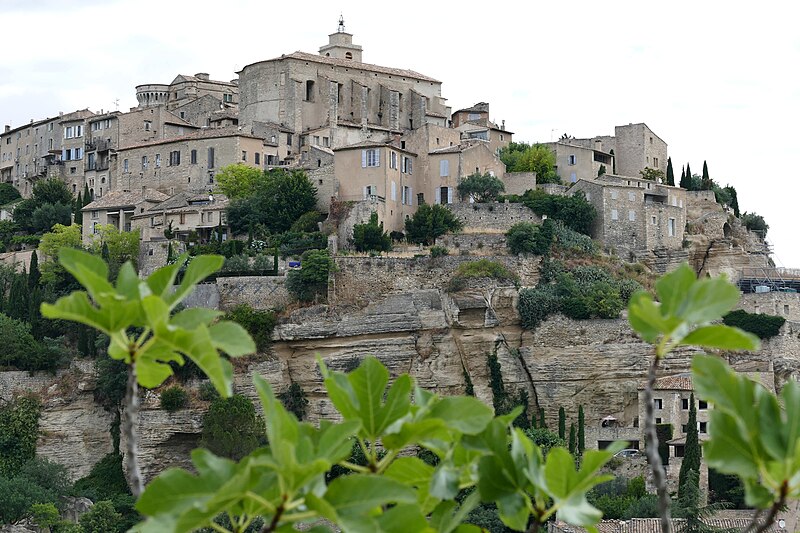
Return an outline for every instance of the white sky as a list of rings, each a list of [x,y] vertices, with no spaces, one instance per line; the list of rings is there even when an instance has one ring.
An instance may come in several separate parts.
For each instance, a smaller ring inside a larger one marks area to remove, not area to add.
[[[146,83],[168,83],[179,73],[209,72],[212,79],[229,80],[246,64],[299,50],[315,53],[335,29],[341,11],[355,43],[364,46],[364,62],[415,70],[443,81],[443,93],[454,110],[483,100],[491,103],[491,119],[505,122],[518,141],[548,141],[566,133],[578,137],[613,134],[615,125],[645,122],[667,142],[677,178],[687,160],[699,175],[706,159],[713,180],[737,187],[741,210],[761,213],[770,225],[769,240],[775,245],[777,265],[800,267],[800,252],[794,232],[800,205],[797,129],[800,119],[800,2],[685,1],[651,2],[562,0],[515,2],[355,2],[221,0],[0,0],[0,123],[15,125],[81,108],[112,110],[118,97],[120,111],[136,105],[134,86]]]

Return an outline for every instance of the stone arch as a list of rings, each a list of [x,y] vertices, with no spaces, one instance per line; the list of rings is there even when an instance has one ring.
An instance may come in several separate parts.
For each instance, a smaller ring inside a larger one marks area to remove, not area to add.
[[[732,231],[731,227],[728,222],[725,222],[723,226],[723,232],[724,238],[730,238],[732,233]]]

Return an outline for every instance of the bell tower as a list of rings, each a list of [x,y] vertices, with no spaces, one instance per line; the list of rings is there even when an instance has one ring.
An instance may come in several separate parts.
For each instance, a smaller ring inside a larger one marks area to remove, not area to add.
[[[323,56],[349,60],[356,62],[362,62],[362,47],[358,45],[354,45],[352,41],[353,35],[346,32],[343,17],[340,15],[337,32],[333,33],[329,35],[329,43],[323,46],[319,49],[319,53]]]

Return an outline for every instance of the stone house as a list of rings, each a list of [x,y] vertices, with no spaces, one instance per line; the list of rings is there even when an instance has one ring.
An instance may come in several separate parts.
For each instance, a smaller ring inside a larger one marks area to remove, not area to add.
[[[595,207],[597,214],[592,227],[592,237],[601,242],[606,249],[615,251],[621,257],[627,260],[642,251],[663,248],[677,250],[682,248],[686,219],[686,191],[678,187],[663,185],[648,180],[608,175],[591,180],[581,179],[569,189],[569,194],[583,193],[588,201]]]
[[[223,240],[227,238],[227,223],[225,215],[225,210],[228,205],[228,199],[223,195],[185,191],[176,194],[159,203],[150,206],[143,212],[138,212],[131,217],[132,228],[141,230],[141,239],[144,246],[151,241],[161,241],[165,240],[164,230],[170,228],[178,240],[187,241],[191,232],[196,232],[200,242],[205,242],[211,239],[217,230],[221,228]]]
[[[127,190],[113,191],[91,202],[82,209],[82,234],[84,243],[89,244],[96,233],[98,226],[112,224],[120,231],[129,231],[133,229],[132,220],[133,216],[144,212],[151,207],[168,199],[167,195],[150,188],[143,187],[134,191]]]
[[[179,75],[169,84],[143,84],[136,87],[136,96],[139,103],[139,108],[156,107],[164,106],[168,109],[172,110],[180,108],[190,102],[209,96],[222,104],[235,107],[238,103],[238,86],[236,81],[227,82],[211,80],[207,73],[198,73],[193,76]]]
[[[571,138],[565,138],[569,144],[580,146],[614,156],[612,166],[606,165],[608,174],[638,177],[645,167],[660,170],[666,174],[667,160],[667,144],[644,123],[631,124],[621,126],[615,126],[615,136],[600,136],[579,139]]]
[[[544,143],[555,155],[556,163],[554,168],[564,183],[576,183],[579,179],[592,180],[598,177],[601,165],[605,167],[607,173],[611,174],[613,165],[613,156],[598,149],[574,144],[568,138],[557,142]]]
[[[451,120],[451,126],[461,132],[463,139],[477,139],[488,141],[492,152],[498,155],[502,148],[507,146],[512,140],[513,133],[505,129],[505,121],[498,125],[489,119],[489,103],[481,102],[469,108],[459,110],[453,113]]]

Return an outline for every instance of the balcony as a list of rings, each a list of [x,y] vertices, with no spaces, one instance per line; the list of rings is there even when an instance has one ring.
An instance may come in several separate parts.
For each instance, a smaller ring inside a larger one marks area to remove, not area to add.
[[[103,152],[111,150],[111,144],[108,140],[98,139],[92,139],[91,141],[87,141],[85,145],[85,151],[88,152],[96,151],[97,152]]]

